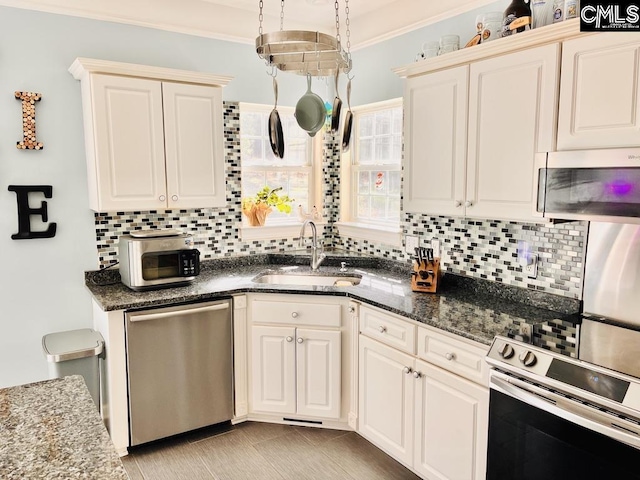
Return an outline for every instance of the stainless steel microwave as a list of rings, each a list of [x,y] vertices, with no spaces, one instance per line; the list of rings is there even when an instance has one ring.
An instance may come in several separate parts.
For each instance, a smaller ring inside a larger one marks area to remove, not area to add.
[[[185,285],[193,281],[200,272],[199,251],[194,248],[192,235],[183,233],[178,230],[167,229],[163,230],[146,230],[133,232],[129,235],[122,235],[119,240],[118,248],[121,282],[133,290],[146,290],[163,287]]]
[[[582,151],[568,151],[537,154],[536,159],[537,194],[536,216],[552,219],[600,221],[624,223],[640,223],[640,147],[631,149],[609,149]]]

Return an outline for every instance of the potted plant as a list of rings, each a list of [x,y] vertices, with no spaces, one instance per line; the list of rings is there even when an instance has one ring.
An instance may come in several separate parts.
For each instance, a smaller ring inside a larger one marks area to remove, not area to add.
[[[273,206],[279,211],[289,214],[292,210],[291,203],[294,199],[290,198],[287,194],[278,194],[282,187],[272,189],[268,186],[265,186],[252,197],[246,197],[242,199],[242,211],[247,218],[251,226],[263,226],[268,215],[272,210]]]

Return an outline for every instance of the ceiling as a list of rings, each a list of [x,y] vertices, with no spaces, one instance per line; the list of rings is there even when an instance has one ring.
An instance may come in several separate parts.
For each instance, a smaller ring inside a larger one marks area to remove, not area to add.
[[[1,5],[124,23],[144,26],[188,34],[252,44],[258,34],[259,0],[0,0]],[[487,4],[494,0],[349,0],[352,49],[361,48]],[[284,11],[284,29],[289,30],[299,29],[325,32],[335,35],[335,4],[333,0],[286,0]],[[264,32],[280,30],[280,2],[276,0],[263,0]],[[339,0],[340,32],[344,42],[346,37],[345,14],[345,0]]]

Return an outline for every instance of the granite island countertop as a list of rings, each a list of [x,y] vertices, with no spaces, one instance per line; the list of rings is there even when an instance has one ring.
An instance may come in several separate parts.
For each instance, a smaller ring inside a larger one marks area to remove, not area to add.
[[[100,417],[82,377],[77,375],[63,378],[0,389],[0,478],[14,480],[45,479],[49,480],[60,479],[125,480],[129,478]]]
[[[412,292],[410,277],[411,268],[408,264],[371,257],[332,254],[315,273],[309,268],[309,256],[302,254],[266,254],[240,257],[230,257],[202,262],[201,273],[191,285],[140,292],[133,291],[120,283],[116,269],[85,273],[86,285],[96,302],[104,311],[134,309],[179,303],[210,300],[226,296],[251,292],[345,296],[408,318],[422,324],[429,325],[484,344],[490,344],[495,335],[505,335],[522,323],[542,325],[552,322],[574,324],[578,322],[579,301],[561,296],[450,274],[445,275],[437,294]],[[253,278],[268,272],[314,275],[361,275],[360,284],[348,287],[264,284],[254,282]],[[340,272],[340,261],[348,262],[347,273]]]

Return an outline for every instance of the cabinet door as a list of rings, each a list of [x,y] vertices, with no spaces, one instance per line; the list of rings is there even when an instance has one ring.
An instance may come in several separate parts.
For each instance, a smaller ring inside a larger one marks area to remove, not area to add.
[[[408,466],[412,466],[413,452],[413,409],[415,380],[411,374],[414,362],[413,357],[360,335],[359,356],[359,409],[358,430],[361,435],[395,458]]]
[[[91,83],[93,108],[95,165],[89,169],[89,183],[91,208],[98,211],[117,211],[153,209],[166,207],[165,165],[163,131],[162,97],[160,81],[105,75],[93,75]]]
[[[602,33],[586,37],[567,41],[563,45],[557,146],[561,150],[639,146],[640,139],[640,33]]]
[[[341,332],[337,330],[324,330],[296,329],[297,402],[297,414],[338,419],[340,415],[341,395]]]
[[[416,383],[415,408],[415,443],[414,469],[425,478],[443,480],[479,480],[485,478],[488,422],[488,409],[489,393],[487,389],[421,361],[416,361],[416,371],[420,372],[421,376]]]
[[[462,214],[462,203],[464,199],[467,117],[468,66],[464,66],[408,79],[406,83],[404,101],[405,113],[404,198],[404,211],[417,212],[444,215]]]
[[[294,414],[296,410],[295,359],[295,327],[277,327],[255,326],[251,328],[252,338],[252,349],[251,353],[252,373],[252,407],[254,411],[284,413]]]
[[[552,150],[554,145],[557,104],[559,45],[552,44],[473,63],[470,68],[469,125],[467,168],[466,216],[493,219],[534,220],[534,157],[537,152],[546,152]]]
[[[167,196],[169,208],[198,208],[224,206],[226,202],[224,170],[222,98],[221,88],[208,86],[171,83],[165,83],[161,84],[163,89],[167,184]]]

